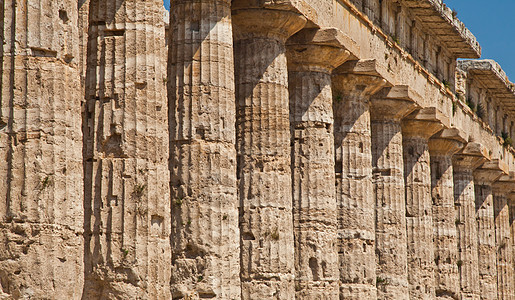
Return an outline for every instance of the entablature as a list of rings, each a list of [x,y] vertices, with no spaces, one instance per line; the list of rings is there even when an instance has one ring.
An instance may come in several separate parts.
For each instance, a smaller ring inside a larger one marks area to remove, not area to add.
[[[432,40],[437,39],[440,43],[453,57],[460,58],[479,58],[481,55],[481,48],[475,37],[457,17],[457,12],[451,9],[441,0],[350,0],[354,5],[371,19],[375,23],[388,33],[393,34],[395,40],[402,38],[410,38],[409,35],[414,35],[415,28],[424,31],[432,37]],[[408,13],[403,16],[402,11],[402,7],[407,9]],[[405,29],[406,32],[400,32]],[[411,18],[414,20],[407,20]]]
[[[410,9],[413,14],[418,18],[425,28],[429,29],[445,46],[456,58],[479,58],[481,55],[481,48],[475,37],[457,17],[457,13],[451,9],[441,0],[400,0],[401,3]]]
[[[486,60],[466,60],[458,62],[458,67],[467,73],[467,77],[477,83],[483,88],[487,90],[487,93],[499,101],[505,109],[509,110],[515,117],[515,85],[510,82],[506,74],[498,63],[492,60],[484,59]]]
[[[466,103],[479,118],[486,122],[495,134],[500,137],[505,146],[509,145],[512,146],[512,139],[515,135],[515,85],[511,83],[499,64],[492,60],[467,60],[458,62],[457,77],[458,94],[464,95],[461,99]]]
[[[358,14],[363,16],[368,23],[386,35],[386,40],[407,52],[415,60],[429,73],[438,79],[444,86],[454,91],[454,72],[457,58],[480,58],[481,49],[476,39],[472,34],[456,16],[456,12],[452,11],[440,0],[340,0],[342,4],[348,6]],[[309,0],[313,2],[318,0]]]

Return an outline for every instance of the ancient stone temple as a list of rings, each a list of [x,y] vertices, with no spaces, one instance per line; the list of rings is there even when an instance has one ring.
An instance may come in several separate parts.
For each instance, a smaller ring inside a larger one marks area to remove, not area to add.
[[[0,299],[147,299],[292,300],[515,299],[515,86],[495,61],[480,59],[482,48],[454,12],[439,0],[173,0],[168,13],[160,0],[4,0],[0,2],[1,29],[0,164]]]

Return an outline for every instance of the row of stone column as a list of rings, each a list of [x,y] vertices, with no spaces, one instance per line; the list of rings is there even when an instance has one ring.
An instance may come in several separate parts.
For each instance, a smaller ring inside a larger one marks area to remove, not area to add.
[[[513,291],[513,210],[508,204],[512,181],[501,165],[484,164],[488,155],[476,143],[469,143],[434,109],[420,109],[413,103],[416,96],[407,86],[388,87],[374,61],[357,61],[348,49],[350,41],[337,29],[310,29],[305,18],[286,6],[260,7],[244,0],[172,0],[168,80],[155,76],[164,73],[162,60],[164,44],[160,1],[40,1],[37,6],[22,0],[3,2],[4,34],[9,42],[2,51],[3,83],[0,122],[0,155],[8,158],[0,173],[6,204],[2,206],[0,262],[2,277],[0,295],[78,298],[143,298],[292,299],[297,298],[336,299],[477,298],[486,294],[508,299]],[[168,105],[162,91],[168,82]],[[83,100],[78,91],[81,86],[86,90]]]
[[[165,45],[162,0],[142,1],[59,0],[9,1],[0,3],[1,33],[3,37],[0,110],[0,192],[3,201],[0,207],[0,298],[73,299],[124,298],[168,299],[170,278],[170,227],[167,112],[164,51]]]
[[[249,299],[287,299],[300,298],[335,299],[393,299],[476,298],[486,293],[478,289],[488,285],[488,274],[480,273],[479,263],[492,257],[479,251],[483,242],[477,234],[486,228],[495,236],[497,262],[485,262],[486,266],[498,269],[497,288],[500,297],[513,289],[506,250],[500,250],[509,232],[509,214],[479,214],[474,205],[489,192],[474,190],[474,170],[483,165],[487,157],[478,144],[468,143],[460,132],[449,128],[449,121],[434,108],[419,109],[415,103],[415,94],[407,87],[382,88],[386,85],[373,61],[344,62],[352,57],[342,42],[343,36],[335,29],[302,29],[306,20],[291,10],[258,8],[239,1],[223,1],[185,2],[172,0],[170,73],[171,133],[171,151],[184,154],[172,156],[172,199],[173,249],[172,296],[240,298]],[[496,212],[507,210],[506,197],[499,196]]]

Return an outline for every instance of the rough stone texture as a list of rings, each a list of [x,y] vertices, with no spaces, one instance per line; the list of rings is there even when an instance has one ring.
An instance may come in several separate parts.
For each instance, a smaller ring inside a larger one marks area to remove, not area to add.
[[[449,120],[438,111],[432,108],[426,108],[415,112],[406,117],[402,123],[404,159],[404,169],[406,196],[406,213],[408,275],[410,299],[435,299],[435,287],[434,272],[435,264],[433,242],[433,217],[431,193],[431,172],[428,139],[433,135],[448,125]]]
[[[158,0],[145,1],[127,0],[118,2],[98,0],[92,0],[89,4],[88,55],[87,61],[84,127],[85,193],[84,205],[85,255],[85,276],[84,299],[144,298],[169,299],[170,265],[170,225],[167,110],[165,91],[165,66],[162,61],[164,46],[164,24],[161,13],[162,2]]]
[[[498,179],[495,202],[486,175],[505,162],[513,171],[515,151],[508,138],[514,135],[515,88],[497,63],[489,60],[456,62],[457,57],[479,57],[480,48],[472,35],[441,0],[177,0],[173,2],[167,30],[162,0],[5,0],[0,2],[2,45],[0,121],[0,299],[339,299],[513,299],[514,205],[505,203],[514,181],[509,177]],[[465,140],[445,129],[428,140],[430,128],[412,128],[413,115],[401,122],[413,109],[423,111],[431,106],[449,118],[454,129],[467,131]],[[339,53],[348,56],[331,83],[330,71],[340,63]],[[451,162],[451,154],[466,140],[469,144]],[[167,104],[164,91],[167,82],[169,91]]]
[[[340,284],[340,299],[377,299],[376,280],[374,218],[375,202],[372,181],[372,165],[370,115],[370,96],[375,93],[387,83],[380,76],[371,76],[350,72],[345,67],[336,71],[333,77],[333,86],[335,93],[333,105],[335,113],[336,181],[336,196],[338,204],[338,241]]]
[[[454,205],[454,187],[453,176],[452,155],[458,151],[463,147],[466,140],[465,134],[454,128],[443,130],[431,138],[428,143],[430,155],[431,173],[432,180],[433,220],[435,275],[435,293],[436,299],[459,299],[460,280],[457,263],[458,259],[458,243],[456,227],[456,213]]]
[[[334,147],[331,72],[335,67],[343,63],[350,55],[349,51],[345,50],[342,45],[331,45],[338,32],[331,29],[313,30],[309,29],[298,33],[289,39],[287,51],[290,105],[290,118],[292,145],[292,173],[293,213],[295,248],[295,291],[296,299],[338,299],[338,252],[336,243],[337,239],[337,204],[335,196],[335,186]],[[320,39],[323,34],[327,39]]]
[[[406,212],[405,199],[404,171],[401,124],[401,118],[410,113],[415,107],[412,100],[396,96],[397,90],[404,87],[395,87],[386,89],[378,94],[376,98],[372,98],[370,111],[371,117],[372,163],[374,193],[376,197],[376,222],[375,226],[376,248],[376,282],[378,299],[409,299],[407,264]]]
[[[78,16],[77,1],[69,0],[49,1],[29,0],[14,1],[8,0],[0,3],[2,46],[1,55],[0,146],[0,299],[42,299],[59,298],[76,299],[80,298],[83,282],[83,246],[82,232],[83,212],[82,208],[83,190],[83,179],[80,110],[80,68],[78,43],[79,37],[77,22]]]
[[[497,299],[497,268],[492,267],[496,265],[496,262],[495,229],[493,209],[493,198],[491,185],[486,182],[475,181],[476,207],[476,211],[478,226],[478,266],[480,285],[480,292],[482,299]]]
[[[493,185],[493,199],[495,222],[495,242],[497,253],[497,299],[514,299],[515,295],[513,260],[513,247],[511,239],[510,224],[510,215],[507,195],[512,191],[515,186],[515,181],[513,176],[505,175]]]
[[[89,8],[90,0],[78,0],[78,22],[77,24],[79,32],[79,53],[78,62],[80,71],[81,81],[81,90],[83,94],[85,91],[85,85],[87,65],[88,34],[89,30]]]
[[[500,160],[494,160],[484,164],[474,172],[474,176],[476,217],[478,229],[478,265],[480,289],[480,294],[482,299],[497,299],[497,268],[493,267],[496,265],[496,246],[494,212],[494,207],[492,189],[492,184],[502,175],[506,172],[506,166],[502,166]]]
[[[170,87],[169,91],[170,107],[170,130],[172,206],[172,297],[192,299],[204,298],[225,299],[240,299],[238,205],[236,171],[235,98],[234,93],[232,31],[230,1],[195,1],[177,0],[171,2],[170,43]]]
[[[509,215],[510,234],[512,249],[512,269],[515,273],[515,195],[512,191],[507,197],[508,197],[509,212],[510,216]],[[513,278],[515,285],[515,274]]]
[[[233,12],[236,91],[236,109],[238,171],[240,205],[241,269],[242,299],[294,299],[294,244],[292,210],[289,104],[286,51],[285,40],[304,26],[306,19],[298,14],[289,11],[258,9],[240,9]]]
[[[454,177],[454,194],[457,211],[456,225],[458,233],[458,241],[459,259],[457,264],[460,274],[460,299],[480,299],[479,274],[478,267],[477,224],[475,216],[475,193],[473,171],[483,163],[488,156],[485,149],[480,144],[474,143],[468,143],[466,147],[453,157]]]

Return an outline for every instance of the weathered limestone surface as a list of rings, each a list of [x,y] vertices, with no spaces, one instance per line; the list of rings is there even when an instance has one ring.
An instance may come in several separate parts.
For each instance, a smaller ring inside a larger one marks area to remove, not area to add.
[[[334,147],[331,73],[334,68],[341,64],[351,55],[342,45],[343,33],[328,27],[327,29],[313,30],[308,29],[301,31],[288,40],[287,49],[290,107],[290,120],[292,143],[292,162],[293,216],[295,247],[295,291],[296,299],[337,299],[339,289],[337,238],[337,204],[335,196],[335,186]]]
[[[366,75],[364,70],[359,70],[360,63],[352,61],[335,70],[333,77],[334,99],[333,106],[335,114],[336,182],[336,197],[338,204],[338,240],[340,287],[340,299],[377,299],[376,280],[374,218],[375,202],[372,181],[372,164],[370,118],[370,97],[382,88],[387,82],[378,75]],[[374,72],[373,64],[369,71]]]
[[[454,128],[445,129],[433,136],[428,143],[430,155],[431,173],[432,180],[433,220],[435,275],[435,293],[436,299],[458,299],[460,287],[460,280],[457,263],[458,261],[458,243],[456,227],[455,223],[456,219],[456,213],[454,205],[454,188],[453,175],[452,156],[463,147],[466,141],[466,134]]]
[[[376,199],[376,222],[375,226],[376,248],[376,282],[378,299],[409,299],[407,264],[406,208],[405,203],[405,193],[401,119],[416,108],[412,99],[414,97],[408,87],[402,86],[398,86],[391,88],[385,88],[372,98],[370,111],[371,119],[372,164],[374,192]]]
[[[449,7],[439,0],[172,0],[170,14],[164,11],[162,0],[0,0],[1,65],[0,128],[0,299],[275,299],[515,299],[515,208],[513,196],[515,177],[505,175],[515,168],[515,88],[497,63],[491,60],[457,61],[481,56],[478,43]]]
[[[78,62],[80,71],[81,81],[81,90],[83,96],[85,92],[85,83],[87,67],[87,52],[88,46],[89,24],[89,9],[90,0],[78,0],[78,23],[77,23],[79,34],[79,53]]]
[[[165,65],[162,60],[164,47],[164,23],[162,17],[162,3],[158,0],[145,1],[127,0],[118,2],[98,0],[91,0],[89,6],[88,53],[87,60],[84,127],[85,193],[84,207],[85,251],[85,276],[84,299],[143,298],[170,299],[170,224],[167,110],[165,91]]]
[[[478,229],[478,265],[480,288],[480,292],[482,299],[497,299],[497,268],[493,268],[496,264],[496,243],[494,213],[494,204],[492,190],[492,184],[500,177],[507,172],[507,166],[498,160],[494,160],[485,163],[474,172],[475,199],[476,217]]]
[[[515,189],[515,178],[513,172],[509,175],[503,175],[493,186],[493,199],[495,222],[495,241],[497,256],[497,284],[498,290],[497,299],[514,299],[515,295],[515,275],[513,267],[513,245],[511,240],[510,223],[510,215],[508,201],[508,195]]]
[[[473,171],[487,160],[489,156],[486,149],[480,144],[470,142],[453,158],[454,184],[454,194],[457,211],[456,225],[458,233],[458,241],[459,259],[457,264],[460,274],[460,299],[480,299],[479,274],[478,265],[477,222],[475,216],[475,192]]]
[[[433,215],[431,193],[431,171],[428,141],[431,136],[449,125],[449,120],[439,110],[432,108],[426,108],[414,112],[406,117],[402,123],[402,127],[404,158],[404,169],[406,196],[406,213],[408,274],[410,299],[435,299],[435,285],[434,274],[435,264],[433,242]]]
[[[1,1],[0,8],[2,45],[1,56],[0,145],[0,299],[41,299],[58,298],[79,299],[82,291],[83,277],[83,246],[82,232],[83,212],[82,208],[83,190],[83,179],[80,110],[80,68],[78,43],[79,37],[77,22],[78,17],[77,2],[72,0],[48,1],[31,0],[13,1]]]
[[[515,193],[511,192],[508,196],[507,194],[508,199],[509,211],[510,216],[509,217],[510,231],[510,235],[512,251],[512,269],[515,273],[515,198]],[[515,284],[515,274],[513,278],[514,282],[514,286]]]
[[[286,50],[285,45],[286,39],[301,29],[306,22],[305,18],[297,13],[289,11],[265,9],[246,9],[241,6],[238,10],[233,11],[236,94],[236,109],[238,171],[240,206],[241,263],[242,299],[295,299],[294,280],[294,238],[293,233],[290,140],[289,101]]]
[[[170,141],[171,157],[170,161],[172,196],[172,297],[192,299],[204,298],[225,299],[241,299],[240,287],[238,209],[236,170],[235,127],[235,108],[233,66],[232,29],[230,1],[195,1],[177,0],[171,2],[170,43],[170,87],[169,91],[170,107]]]

